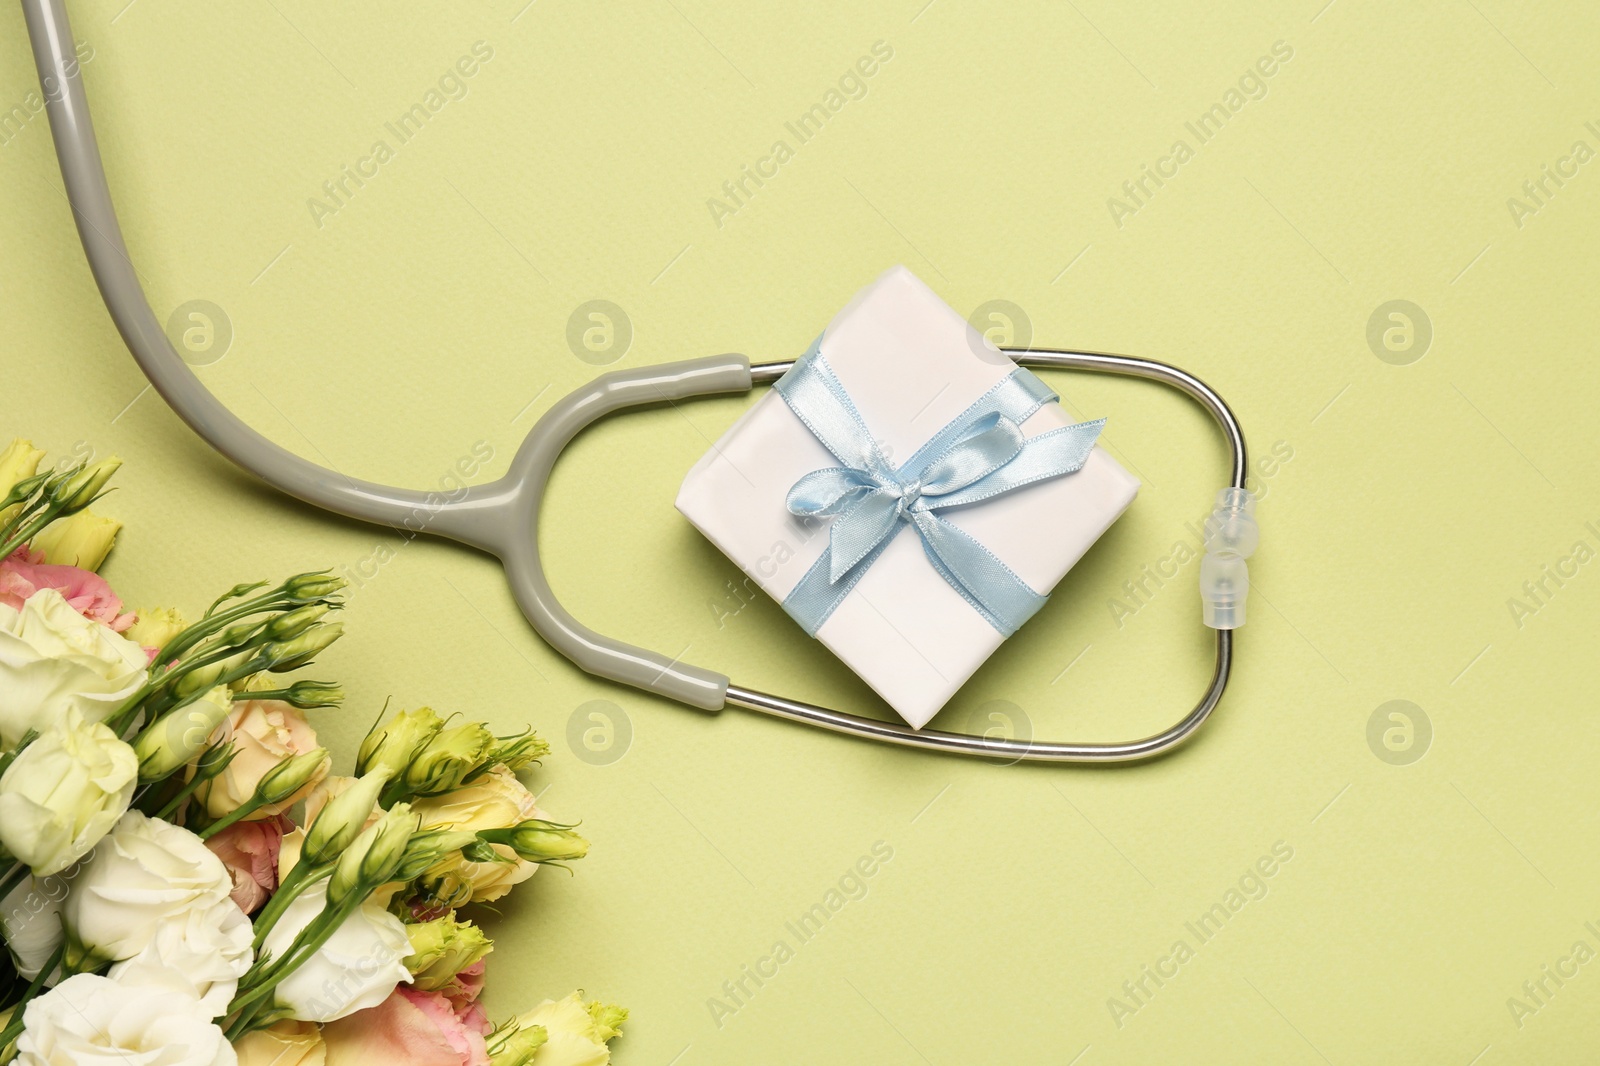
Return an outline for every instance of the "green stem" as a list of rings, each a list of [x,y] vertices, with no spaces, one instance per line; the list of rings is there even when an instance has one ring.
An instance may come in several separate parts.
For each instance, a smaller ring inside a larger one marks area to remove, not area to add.
[[[207,773],[205,764],[209,754],[202,754],[199,761],[200,765],[195,774],[166,804],[155,817],[165,820],[171,820],[170,817],[184,801],[190,798],[201,785],[213,779],[224,770],[233,757],[230,753],[214,772]],[[210,834],[201,833],[203,840]]]
[[[28,541],[58,516],[59,506],[50,505],[43,510],[38,517],[29,522],[0,546],[0,558],[6,558],[17,548]]]
[[[250,616],[284,607],[296,607],[306,605],[289,596],[281,587],[272,591],[205,618],[182,631],[160,649],[156,661],[164,663],[179,657],[206,638]]]
[[[212,823],[198,833],[202,840],[209,840],[211,837],[253,813],[263,805],[263,801],[259,795],[253,795],[251,799],[225,816]]]
[[[235,648],[219,653],[215,651],[203,654],[190,662],[167,667],[204,640],[226,628],[253,615],[291,607],[305,606],[280,588],[208,617],[184,629],[158,651],[151,677],[144,686],[124,703],[112,717],[127,715],[161,687],[187,671],[235,653],[241,649]]]
[[[65,950],[65,942],[54,951],[15,1005],[9,1022],[3,1031],[0,1031],[0,1052],[9,1047],[22,1033],[24,1026],[24,1009],[28,1002],[38,994],[48,976],[61,964]],[[14,1053],[5,1060],[9,1062],[14,1057]]]
[[[254,921],[255,933],[253,948],[258,953],[267,935],[291,903],[312,883],[331,872],[335,863],[329,863],[319,867],[309,867],[305,862],[299,862],[290,871]]]
[[[237,1015],[225,1034],[231,1042],[249,1031],[250,1023],[281,982],[312,957],[364,900],[365,896],[358,893],[337,908],[325,908],[319,916],[296,936],[283,956],[268,963],[253,980],[248,973],[241,983],[251,982],[254,986],[230,1003],[229,1012]]]
[[[27,866],[18,860],[13,860],[12,865],[0,879],[0,899],[9,894],[31,871]]]
[[[4,773],[27,746],[33,742],[39,735],[36,729],[29,728],[19,739],[15,747],[10,750],[0,754],[0,774]]]

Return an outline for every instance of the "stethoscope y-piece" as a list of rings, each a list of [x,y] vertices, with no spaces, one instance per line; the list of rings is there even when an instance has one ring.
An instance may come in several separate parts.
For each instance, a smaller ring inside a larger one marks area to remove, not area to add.
[[[1215,671],[1201,699],[1183,719],[1160,733],[1124,743],[1076,743],[1010,739],[928,730],[837,711],[735,685],[725,675],[597,633],[574,619],[554,597],[544,573],[537,538],[538,519],[549,474],[563,449],[584,427],[618,410],[714,395],[737,394],[774,382],[792,367],[788,361],[752,365],[744,355],[723,355],[605,374],[553,405],[526,436],[504,477],[444,501],[433,494],[356,480],[297,457],[250,428],[211,395],[175,350],[148,304],[120,232],[97,145],[63,0],[22,0],[63,178],[85,252],[110,314],[137,362],[159,394],[200,437],[230,460],[293,497],[340,514],[405,531],[422,530],[478,548],[500,559],[517,602],[538,634],[584,671],[707,711],[735,706],[849,735],[912,748],[1017,761],[1128,762],[1158,755],[1181,745],[1205,723],[1224,692],[1232,666],[1233,630],[1243,623],[1248,579],[1244,560],[1256,546],[1253,500],[1244,487],[1247,451],[1240,427],[1224,401],[1197,377],[1163,363],[1117,355],[1038,348],[1003,349],[1021,365],[1039,368],[1089,370],[1145,378],[1174,387],[1199,403],[1219,423],[1231,453],[1230,479],[1209,522],[1201,575],[1204,622],[1216,630]]]

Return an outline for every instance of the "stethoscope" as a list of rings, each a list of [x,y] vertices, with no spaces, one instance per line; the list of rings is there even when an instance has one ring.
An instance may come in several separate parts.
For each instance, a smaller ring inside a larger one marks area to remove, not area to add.
[[[542,568],[536,532],[546,484],[562,449],[585,427],[611,412],[710,395],[743,393],[784,376],[793,362],[750,363],[744,355],[729,354],[607,373],[551,406],[525,438],[504,477],[443,501],[433,494],[356,480],[298,457],[251,429],[211,395],[173,347],[146,300],[120,231],[99,153],[63,0],[21,0],[63,177],[85,253],[112,319],[151,385],[199,436],[230,460],[291,496],[336,513],[400,530],[440,535],[492,554],[501,561],[514,596],[531,625],[546,642],[585,671],[706,711],[735,706],[840,733],[906,747],[1011,761],[1124,763],[1163,754],[1188,740],[1208,719],[1225,690],[1232,666],[1233,628],[1242,623],[1248,582],[1244,560],[1255,546],[1253,499],[1245,489],[1246,447],[1241,428],[1222,398],[1196,377],[1168,364],[1118,355],[1036,348],[1002,348],[1023,366],[1089,370],[1144,378],[1172,386],[1197,402],[1219,423],[1231,453],[1230,481],[1218,497],[1200,570],[1206,623],[1216,630],[1215,671],[1201,699],[1183,719],[1160,733],[1124,743],[1063,743],[926,730],[838,711],[732,684],[727,676],[595,632],[574,619],[554,597]]]

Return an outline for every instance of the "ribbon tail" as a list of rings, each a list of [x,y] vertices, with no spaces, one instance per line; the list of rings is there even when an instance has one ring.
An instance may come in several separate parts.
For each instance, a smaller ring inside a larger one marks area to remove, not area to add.
[[[886,537],[839,580],[835,581],[830,578],[832,548],[826,549],[781,603],[783,610],[804,629],[808,636],[815,637],[818,631],[893,540],[892,535]]]
[[[989,550],[969,535],[930,512],[918,512],[915,521],[927,556],[937,572],[1002,635],[1009,639],[1049,598],[1036,592]]]
[[[956,491],[936,497],[925,497],[929,506],[938,509],[973,504],[1036,482],[1075,473],[1085,464],[1105,423],[1102,419],[1055,429],[1026,440],[1014,458],[982,479]]]
[[[866,496],[845,512],[834,519],[830,529],[829,550],[829,580],[836,583],[895,532],[898,524],[898,501],[887,493],[879,491]]]

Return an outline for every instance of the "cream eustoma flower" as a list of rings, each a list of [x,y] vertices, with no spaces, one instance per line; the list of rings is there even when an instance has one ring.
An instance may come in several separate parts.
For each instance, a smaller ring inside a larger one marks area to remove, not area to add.
[[[0,845],[42,877],[62,871],[89,852],[126,811],[137,780],[138,762],[132,748],[101,723],[86,723],[77,709],[69,709],[63,722],[48,729],[20,753],[0,777]]]
[[[30,728],[42,733],[69,710],[77,710],[87,722],[103,721],[140,688],[146,677],[147,655],[139,645],[73,609],[56,589],[46,588],[33,593],[19,610],[0,602],[0,746],[13,747]]]
[[[469,783],[441,795],[416,799],[412,811],[419,816],[422,829],[452,829],[472,832],[512,827],[527,819],[542,816],[532,795],[505,766],[495,766]],[[423,874],[419,881],[424,889],[447,906],[497,900],[538,871],[538,865],[521,859],[507,845],[493,845],[509,862],[472,862],[455,853]]]
[[[194,833],[130,809],[73,878],[61,913],[76,950],[80,949],[90,961],[115,962],[134,957],[151,945],[164,925],[174,921],[184,922],[191,911],[209,912],[220,903],[231,904],[232,880],[225,865]]]
[[[319,747],[316,734],[301,711],[281,700],[235,700],[224,725],[218,728],[218,739],[230,741],[234,745],[235,755],[221,775],[201,785],[195,794],[211,818],[221,818],[247,803],[252,797],[263,776],[291,756],[308,752]],[[326,773],[325,768],[308,780],[304,787],[282,802],[262,805],[249,816],[253,821],[275,816],[305,798]]]
[[[398,984],[412,980],[404,962],[412,948],[403,922],[370,899],[354,910],[316,952],[275,987],[275,1003],[292,1018],[305,1021],[330,1022],[383,1002]],[[263,950],[281,958],[297,936],[321,914],[326,904],[327,880],[314,883],[290,904],[265,938]]]
[[[620,1024],[628,1016],[625,1010],[597,1002],[585,1003],[577,991],[560,1000],[548,1000],[517,1018],[519,1027],[541,1026],[546,1030],[547,1040],[530,1060],[530,1066],[606,1066],[611,1060],[608,1042],[618,1034]]]
[[[91,974],[77,974],[27,1004],[24,1010],[25,1029],[18,1040],[16,1066],[90,1066],[96,1062],[123,1066],[236,1066],[237,1057],[223,1034],[194,1000],[158,986],[138,987]]]
[[[325,1066],[326,1053],[319,1026],[314,1023],[295,1021],[281,1021],[268,1028],[251,1032],[234,1044],[240,1066]]]

